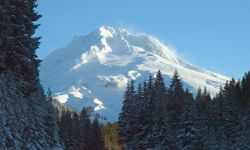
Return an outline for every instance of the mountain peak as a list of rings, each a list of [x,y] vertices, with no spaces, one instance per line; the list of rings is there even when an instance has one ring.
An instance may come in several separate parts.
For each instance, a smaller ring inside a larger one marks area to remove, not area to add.
[[[113,33],[115,29],[111,27],[107,26],[101,26],[99,29],[100,35],[103,37],[108,37],[106,38],[110,37],[113,37]]]
[[[85,36],[85,38],[79,37],[83,40],[79,43],[85,43],[90,48],[83,50],[88,52],[86,52],[82,55],[84,64],[91,59],[97,59],[101,64],[105,64],[108,56],[113,58],[119,55],[126,55],[131,54],[134,52],[151,52],[156,54],[164,58],[170,62],[176,64],[180,64],[178,56],[174,53],[172,49],[161,43],[158,39],[144,33],[133,33],[124,28],[113,27],[107,26],[102,26],[97,30]],[[78,40],[73,40],[79,42],[78,38],[74,38]],[[73,45],[75,45],[75,41],[74,43]]]
[[[100,26],[98,29],[100,32],[101,33],[109,32],[113,34],[125,33],[129,34],[130,32],[125,28],[119,27],[105,26]]]

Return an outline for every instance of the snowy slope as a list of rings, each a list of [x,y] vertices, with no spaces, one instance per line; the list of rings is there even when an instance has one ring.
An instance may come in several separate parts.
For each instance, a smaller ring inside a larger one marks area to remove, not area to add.
[[[195,92],[199,86],[203,88],[205,85],[212,95],[218,92],[220,86],[224,84],[229,78],[222,75],[198,68],[188,63],[181,59],[168,47],[155,38],[145,34],[136,34],[129,32],[125,29],[109,27],[100,27],[99,29],[85,36],[77,36],[66,46],[55,51],[43,60],[40,69],[40,76],[42,84],[45,88],[50,87],[54,93],[54,97],[60,102],[79,110],[84,106],[93,106],[98,113],[107,117],[109,121],[113,121],[117,120],[117,116],[120,111],[122,103],[122,96],[127,83],[131,79],[143,81],[147,78],[149,74],[154,74],[160,69],[164,75],[167,83],[169,83],[170,78],[177,69],[185,84],[191,91]]]

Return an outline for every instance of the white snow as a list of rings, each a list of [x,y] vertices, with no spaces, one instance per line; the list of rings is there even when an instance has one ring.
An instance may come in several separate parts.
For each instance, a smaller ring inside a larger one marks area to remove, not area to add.
[[[100,27],[100,34],[101,38],[100,41],[101,47],[99,47],[96,45],[94,45],[90,47],[90,51],[87,52],[82,54],[79,63],[78,63],[72,68],[75,69],[76,69],[92,60],[96,58],[100,63],[100,64],[104,64],[106,62],[107,58],[106,58],[109,53],[113,51],[112,50],[107,42],[107,38],[112,37],[113,37],[112,33],[105,27]]]
[[[85,90],[90,94],[91,94],[91,91],[85,87],[83,86],[82,85],[82,89]]]
[[[122,101],[123,93],[129,80],[143,81],[147,78],[149,73],[154,74],[160,69],[167,82],[176,69],[178,71],[186,87],[195,92],[199,87],[203,88],[206,86],[213,96],[219,91],[219,87],[225,83],[229,78],[222,75],[205,70],[194,66],[177,56],[174,49],[162,43],[158,39],[143,33],[141,34],[128,32],[126,29],[109,27],[104,26],[87,35],[83,36],[76,36],[68,45],[53,52],[42,61],[40,68],[40,78],[45,89],[50,87],[53,93],[58,93],[53,96],[60,102],[80,110],[84,106],[92,106],[103,115],[107,117],[109,121],[116,121],[122,105]],[[101,99],[102,105],[98,104],[98,106],[94,100],[97,97]],[[106,109],[103,109],[104,105]]]
[[[77,87],[73,86],[69,89],[69,92],[67,92],[77,98],[82,99],[83,98],[83,94],[80,92],[80,88],[75,88]]]
[[[126,87],[128,82],[128,78],[126,76],[122,75],[111,76],[97,75],[97,79],[98,77],[99,79],[104,81],[105,82],[105,86],[108,87],[118,88],[122,88],[122,89]]]
[[[101,36],[106,38],[111,37],[113,37],[112,30],[114,29],[111,27],[107,27],[104,26],[100,27],[99,31],[100,29],[100,34]]]
[[[62,104],[67,102],[69,97],[67,94],[59,94],[57,92],[53,98],[56,99],[61,103],[62,103]],[[57,94],[58,94],[58,95],[57,96]]]
[[[134,51],[139,53],[140,52],[145,52],[145,50],[143,48],[132,45],[132,48]]]
[[[92,101],[95,101],[93,102],[99,105],[103,105],[103,103],[98,99],[96,98]]]
[[[99,99],[95,98],[93,101],[96,105],[94,109],[96,111],[101,110],[106,108],[104,107],[103,104]]]
[[[128,71],[128,76],[133,80],[137,80],[135,79],[141,76],[141,74],[137,71],[133,70],[129,70],[131,71]]]

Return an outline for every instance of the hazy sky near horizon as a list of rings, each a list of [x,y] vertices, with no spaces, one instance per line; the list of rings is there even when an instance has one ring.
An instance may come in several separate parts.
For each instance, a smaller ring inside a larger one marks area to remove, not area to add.
[[[157,38],[165,44],[175,48],[178,55],[179,55],[187,61],[196,66],[237,78],[241,77],[245,72],[250,70],[250,0],[211,0],[207,1],[195,0],[175,0],[171,1],[167,0],[38,0],[37,12],[43,16],[38,22],[42,25],[37,30],[36,35],[42,36],[40,47],[37,52],[39,58],[42,59],[55,49],[62,47],[69,43],[75,35],[84,35],[89,33],[104,25],[127,28],[137,32],[144,32]]]

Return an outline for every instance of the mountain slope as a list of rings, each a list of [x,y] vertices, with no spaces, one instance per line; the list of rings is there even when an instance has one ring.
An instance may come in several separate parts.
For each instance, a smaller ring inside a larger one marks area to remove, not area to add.
[[[166,83],[169,83],[170,78],[175,70],[177,69],[186,87],[195,92],[199,86],[203,88],[205,85],[212,95],[219,91],[220,86],[224,84],[228,78],[222,75],[198,68],[186,62],[180,58],[168,47],[155,38],[145,34],[135,34],[121,28],[101,27],[99,29],[85,36],[77,36],[66,46],[55,51],[43,60],[40,69],[40,76],[42,83],[45,88],[50,87],[54,93],[54,97],[60,102],[80,110],[84,106],[94,106],[96,111],[107,117],[109,121],[113,121],[117,120],[117,116],[121,108],[123,91],[130,79],[143,81],[150,74],[154,74],[160,69],[166,80]]]

